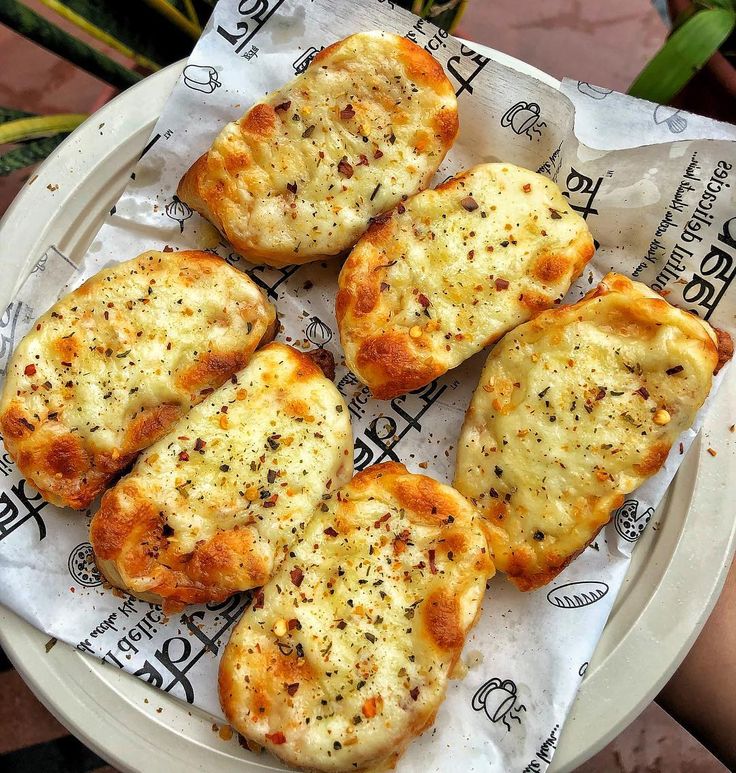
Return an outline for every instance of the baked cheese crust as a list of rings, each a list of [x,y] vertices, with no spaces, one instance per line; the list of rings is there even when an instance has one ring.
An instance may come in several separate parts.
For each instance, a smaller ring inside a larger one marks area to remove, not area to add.
[[[286,545],[296,537],[324,494],[351,480],[353,449],[348,409],[338,391],[309,357],[286,345],[273,342],[256,353],[245,368],[174,425],[168,433],[142,455],[129,475],[106,493],[91,526],[91,541],[99,567],[112,584],[144,599],[173,608],[190,603],[223,600],[234,593],[265,584],[284,555]]]
[[[201,156],[183,177],[178,188],[178,196],[214,224],[235,248],[250,260],[278,267],[290,264],[300,264],[340,254],[352,246],[368,226],[371,218],[396,204],[402,198],[427,186],[454,140],[458,129],[457,106],[453,89],[440,64],[431,55],[407,39],[388,33],[375,31],[355,34],[324,49],[315,57],[306,72],[254,105],[242,118],[224,127],[208,152]]]
[[[583,219],[573,211],[555,183],[545,177],[510,164],[493,163],[476,166],[432,190],[423,191],[375,221],[350,254],[340,273],[336,314],[347,365],[377,398],[389,399],[421,387],[456,366],[522,322],[559,301],[594,253],[593,240]]]
[[[356,475],[351,482],[321,504],[272,580],[258,593],[231,636],[220,665],[219,684],[222,707],[233,727],[289,764],[317,771],[367,770],[393,765],[412,739],[430,726],[445,695],[449,674],[478,615],[487,580],[494,572],[481,515],[451,487],[409,472],[398,463],[378,464]]]
[[[467,412],[459,440],[454,486],[475,503],[493,526],[491,538],[496,564],[522,590],[532,590],[549,582],[592,541],[627,495],[660,469],[678,435],[690,426],[708,393],[728,337],[718,336],[705,321],[674,307],[644,285],[617,274],[608,274],[599,286],[577,304],[548,311],[510,332],[491,352]]]
[[[244,366],[258,345],[274,336],[275,311],[254,283],[245,275],[210,253],[194,251],[144,253],[136,258],[104,269],[59,301],[39,319],[11,356],[0,402],[0,425],[6,448],[26,478],[51,503],[83,510],[138,453],[157,439],[194,404]]]

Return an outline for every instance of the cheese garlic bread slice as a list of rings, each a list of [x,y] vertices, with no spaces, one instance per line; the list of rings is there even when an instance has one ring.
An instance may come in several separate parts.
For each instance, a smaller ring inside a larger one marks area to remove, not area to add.
[[[336,315],[348,366],[377,398],[389,399],[425,385],[496,340],[512,328],[559,301],[594,253],[593,241],[583,219],[575,213],[552,180],[510,164],[485,164],[476,166],[434,189],[423,191],[375,221],[350,254],[340,273]]]
[[[194,408],[140,458],[131,472],[106,493],[91,526],[91,541],[99,567],[112,584],[146,600],[173,608],[190,603],[222,600],[236,592],[264,584],[325,493],[337,488],[352,477],[352,435],[348,411],[340,394],[309,357],[288,346],[274,342],[255,354],[247,367]]]
[[[446,692],[449,675],[460,654],[466,635],[478,616],[487,580],[494,572],[481,515],[454,489],[423,476],[410,474],[398,463],[385,463],[368,468],[319,506],[272,580],[259,591],[233,633],[222,658],[219,676],[220,700],[228,720],[238,732],[270,750],[288,764],[319,771],[374,770],[392,766],[414,737],[430,727]]]
[[[0,425],[6,448],[30,483],[50,502],[84,510],[118,473],[128,466],[139,451],[155,441],[194,404],[244,366],[258,345],[273,338],[276,323],[274,309],[250,278],[212,254],[196,251],[146,252],[132,260],[107,267],[58,302],[38,320],[11,356],[0,402]]]
[[[522,590],[532,590],[549,582],[593,540],[628,494],[661,468],[675,439],[690,426],[710,390],[712,378],[730,341],[695,316],[672,306],[646,286],[611,273],[579,303],[545,312],[506,335],[491,352],[469,407],[458,444],[454,486],[473,501],[493,526],[491,537],[496,565]]]
[[[178,196],[214,224],[235,248],[250,260],[278,267],[290,264],[300,264],[339,254],[352,246],[368,226],[371,218],[428,185],[455,138],[458,129],[457,106],[453,89],[440,64],[428,53],[407,39],[388,33],[375,31],[354,34],[320,51],[304,73],[254,106],[242,117],[224,127],[207,153],[200,157],[183,177],[178,188]]]

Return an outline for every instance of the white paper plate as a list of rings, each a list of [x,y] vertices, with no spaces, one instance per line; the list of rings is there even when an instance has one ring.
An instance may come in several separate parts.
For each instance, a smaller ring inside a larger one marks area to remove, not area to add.
[[[736,417],[727,407],[736,405],[736,378],[732,375],[723,386],[716,405],[640,544],[561,738],[552,770],[571,770],[592,755],[631,721],[657,693],[687,652],[717,599],[734,552],[736,529],[732,508],[736,463],[736,437],[727,430]],[[281,768],[267,755],[255,757],[239,747],[236,741],[222,741],[212,729],[213,717],[184,704],[126,674],[83,655],[61,643],[46,653],[48,637],[0,606],[0,643],[35,694],[63,724],[109,762],[124,771],[198,770],[253,771]],[[33,263],[51,244],[76,259],[83,255],[104,217],[121,192],[183,64],[170,67],[130,89],[99,111],[62,144],[26,186],[0,223],[0,309]],[[557,82],[549,76],[503,54],[474,45],[489,56],[557,87]],[[705,453],[709,445],[719,450],[716,459]]]

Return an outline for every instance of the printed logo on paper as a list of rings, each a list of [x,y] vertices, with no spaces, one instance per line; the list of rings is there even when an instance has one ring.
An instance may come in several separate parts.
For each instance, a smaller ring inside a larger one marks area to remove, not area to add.
[[[94,587],[102,584],[102,578],[95,562],[92,546],[89,542],[84,542],[76,546],[71,552],[68,559],[68,569],[70,574],[76,583],[84,587]]]
[[[622,538],[630,542],[635,542],[640,537],[651,518],[655,510],[651,507],[639,513],[639,501],[632,499],[626,501],[616,512],[614,516],[614,525],[617,532]]]
[[[517,686],[512,680],[502,680],[498,678],[492,678],[480,687],[473,697],[471,705],[475,711],[483,711],[489,720],[494,723],[502,722],[508,732],[512,729],[509,720],[514,721],[521,725],[520,711],[526,712],[526,707],[518,701]]]

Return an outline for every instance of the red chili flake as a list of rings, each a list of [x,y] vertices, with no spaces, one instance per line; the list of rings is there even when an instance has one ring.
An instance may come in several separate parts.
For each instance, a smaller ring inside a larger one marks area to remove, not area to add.
[[[380,292],[384,292],[390,289],[390,285],[389,284],[385,282],[381,282],[380,287]]]
[[[24,374],[27,376],[32,376],[36,374],[36,367],[34,364],[30,364],[26,366],[25,365]]]
[[[418,300],[420,304],[423,308],[427,308],[430,304],[430,303],[429,299],[424,295],[425,294],[419,293],[417,297]]]
[[[418,699],[419,693],[419,686],[415,687],[410,690],[410,694],[411,698],[415,701]]]
[[[276,745],[281,745],[285,743],[286,739],[282,731],[278,731],[274,733],[270,733],[265,734],[265,738],[273,744]]]
[[[337,629],[343,630],[346,628],[347,624],[344,620],[340,620],[336,625]]]
[[[318,348],[304,353],[320,368],[325,377],[334,381],[335,375],[336,364],[333,353],[323,348]]]
[[[380,518],[374,522],[374,528],[379,528],[381,524],[388,520],[390,517],[390,513],[386,513]]]
[[[379,159],[384,155],[382,151],[380,149],[376,149],[376,150],[374,153],[374,159]]]
[[[200,451],[200,452],[204,449],[206,445],[206,441],[200,438],[197,438],[195,442],[194,449],[196,451]]]
[[[279,104],[275,106],[274,110],[278,112],[280,111],[284,111],[288,110],[291,105],[291,101],[290,100]]]
[[[294,683],[287,685],[286,689],[287,693],[291,696],[295,695],[299,688],[299,683]]]
[[[467,196],[460,201],[461,206],[467,211],[470,212],[477,210],[479,206],[475,199],[471,196]]]
[[[673,367],[666,370],[666,374],[669,375],[674,375],[683,371],[685,366],[679,365]]]
[[[377,697],[371,697],[365,701],[362,707],[362,711],[363,715],[367,718],[374,718],[377,712]]]
[[[600,387],[595,399],[596,399],[596,401],[602,400],[606,396],[607,392],[606,388],[604,387]]]
[[[389,211],[380,214],[370,219],[370,224],[376,224],[381,225],[389,221],[393,214]]]
[[[296,194],[297,192],[298,187],[296,182],[292,182],[294,183],[287,183],[286,187],[292,194]]]
[[[351,104],[349,104],[340,111],[340,118],[347,120],[352,119],[355,115],[355,111]]]
[[[348,162],[346,157],[343,157],[338,164],[338,172],[344,176],[348,178],[352,177],[354,172],[353,168]]]
[[[258,588],[255,592],[253,598],[252,610],[256,610],[264,608],[264,592],[262,588]]]
[[[360,158],[358,165],[368,165],[369,163],[368,159],[364,154],[360,154],[359,158]]]
[[[338,536],[338,532],[332,527],[331,526],[326,529],[325,529],[323,533],[331,537],[335,537]]]
[[[288,630],[298,629],[302,629],[298,619],[294,618],[289,620],[287,624],[288,626]]]
[[[438,570],[435,563],[435,550],[431,548],[428,552],[429,558],[429,564],[431,574],[436,574]]]
[[[640,387],[640,388],[635,391],[635,393],[640,395],[644,400],[648,399],[650,395],[649,394],[648,390],[643,386]]]
[[[179,457],[178,457],[180,461],[189,461],[189,456],[187,452],[183,450],[179,453]]]
[[[509,281],[498,277],[495,281],[495,286],[496,290],[504,290],[508,289],[509,285]]]
[[[531,184],[527,183],[523,185],[523,191],[527,193],[531,191]]]
[[[304,577],[304,574],[301,568],[296,567],[290,571],[290,577],[292,582],[295,586],[299,587],[303,581]]]
[[[556,219],[554,220],[560,219],[563,217],[562,216],[556,209],[550,208],[549,209],[551,219]]]

